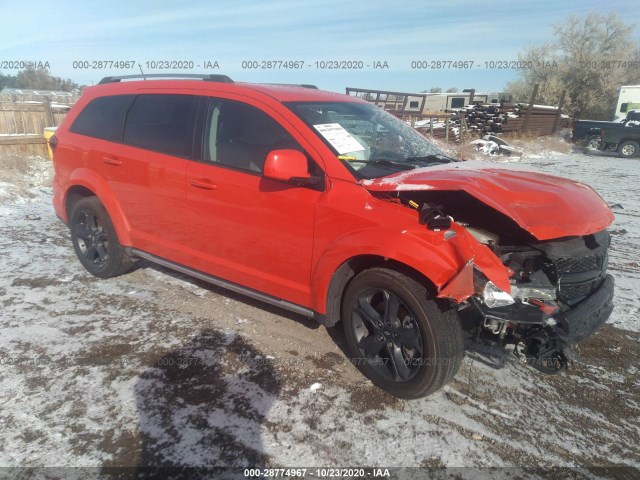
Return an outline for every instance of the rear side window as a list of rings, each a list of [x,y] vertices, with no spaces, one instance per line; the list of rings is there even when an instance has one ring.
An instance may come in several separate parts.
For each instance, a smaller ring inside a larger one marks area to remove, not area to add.
[[[157,94],[147,94],[138,96],[129,110],[125,123],[123,141],[127,144],[172,155],[191,157],[194,133],[194,122],[198,97],[189,95]]]
[[[118,95],[116,96],[108,96],[97,98],[88,103],[72,124],[70,128],[71,132],[107,140],[120,141],[122,134],[126,112],[136,96],[134,95]]]

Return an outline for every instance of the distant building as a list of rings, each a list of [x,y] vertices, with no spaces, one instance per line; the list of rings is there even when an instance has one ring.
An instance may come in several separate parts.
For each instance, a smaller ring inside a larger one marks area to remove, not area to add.
[[[471,96],[473,92],[473,103],[480,102],[484,104],[498,103],[512,100],[509,94],[496,92],[492,93],[483,93],[467,91],[452,93],[418,93],[398,92],[347,87],[346,94],[358,97],[377,105],[385,110],[395,113],[436,113],[451,109],[462,108],[470,104]]]

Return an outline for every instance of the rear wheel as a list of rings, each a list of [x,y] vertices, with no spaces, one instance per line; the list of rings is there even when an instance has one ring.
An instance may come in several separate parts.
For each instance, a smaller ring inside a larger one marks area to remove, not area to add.
[[[459,368],[463,354],[462,334],[458,317],[454,310],[442,310],[430,296],[426,288],[415,280],[396,271],[380,268],[374,268],[361,273],[352,280],[346,290],[343,301],[342,314],[345,335],[351,354],[353,363],[375,384],[389,393],[402,398],[416,398],[432,394],[451,380]]]
[[[72,207],[69,222],[74,249],[80,261],[87,271],[100,278],[108,278],[118,276],[131,270],[133,263],[132,259],[125,253],[120,243],[108,213],[97,197],[86,197],[77,201]]]
[[[592,136],[588,138],[586,146],[587,150],[591,151],[595,151],[600,149],[602,141],[600,136]]]
[[[637,142],[633,141],[624,141],[619,145],[618,150],[621,156],[627,158],[637,156],[640,152],[640,146]]]

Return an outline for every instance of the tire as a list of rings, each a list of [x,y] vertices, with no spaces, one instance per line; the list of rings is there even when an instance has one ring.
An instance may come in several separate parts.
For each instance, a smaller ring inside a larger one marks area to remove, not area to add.
[[[638,156],[640,153],[640,146],[637,142],[633,141],[623,141],[618,147],[618,152],[622,157],[627,158]]]
[[[366,377],[379,387],[395,396],[406,399],[414,399],[432,394],[448,383],[458,371],[464,352],[461,326],[455,309],[442,310],[430,296],[424,285],[401,273],[383,268],[372,268],[357,275],[349,284],[343,297],[342,318],[345,335],[353,362]]]
[[[133,266],[133,260],[125,252],[120,244],[108,213],[97,197],[83,197],[72,206],[69,222],[74,249],[82,265],[93,275],[100,278],[111,278],[125,273],[131,270]]]

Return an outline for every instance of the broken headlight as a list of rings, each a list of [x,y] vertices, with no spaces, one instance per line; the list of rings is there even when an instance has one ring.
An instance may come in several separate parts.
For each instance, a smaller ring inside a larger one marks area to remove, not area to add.
[[[531,286],[523,285],[525,286],[512,285],[512,297],[515,299],[527,300],[532,299],[548,300],[555,301],[556,299],[556,291],[554,287],[538,286]]]
[[[482,297],[484,302],[489,308],[493,308],[505,306],[515,303],[514,298],[508,293],[500,289],[491,281],[487,281],[482,291]]]
[[[486,276],[482,272],[476,268],[474,268],[473,276],[475,293],[481,297],[488,308],[494,308],[513,304],[515,301],[511,295],[497,287],[492,281],[488,280]]]

